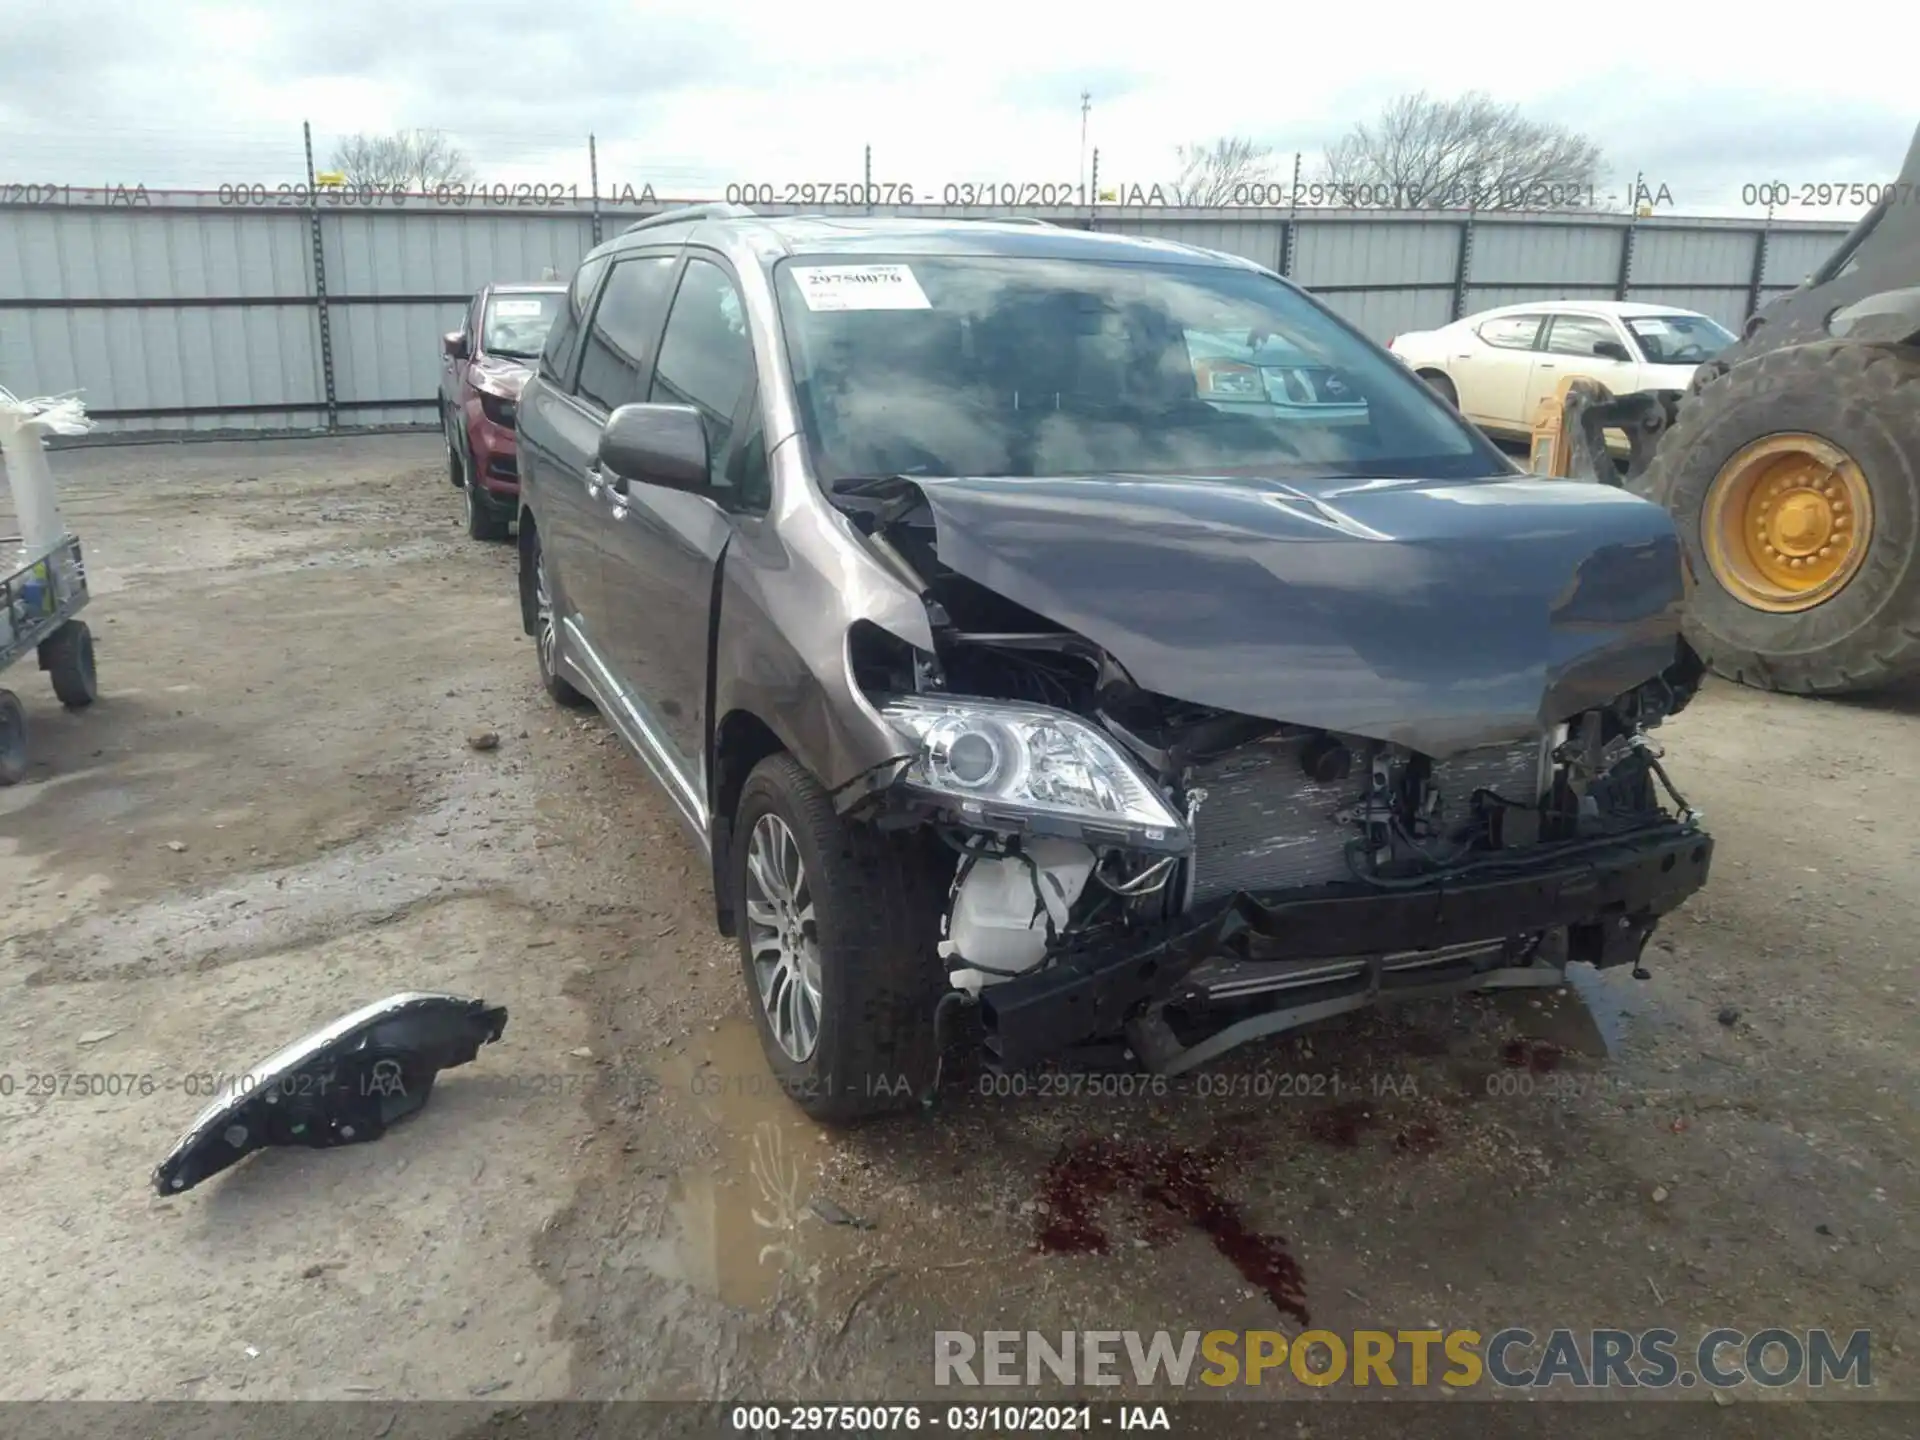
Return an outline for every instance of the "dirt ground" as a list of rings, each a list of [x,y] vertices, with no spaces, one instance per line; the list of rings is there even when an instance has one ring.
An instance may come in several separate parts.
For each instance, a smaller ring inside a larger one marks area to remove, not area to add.
[[[550,707],[517,622],[511,548],[467,541],[433,436],[69,449],[53,457],[68,519],[88,547],[102,700],[67,714],[29,661],[5,677],[28,704],[36,768],[0,800],[0,1329],[0,1399],[931,1398],[934,1329],[1532,1328],[1872,1328],[1875,1393],[1916,1397],[1916,939],[1920,926],[1920,693],[1850,704],[1797,702],[1714,685],[1664,735],[1671,771],[1718,840],[1713,882],[1659,936],[1646,981],[1580,971],[1567,991],[1421,1005],[1254,1047],[1159,1094],[1006,1094],[963,1063],[927,1112],[830,1136],[774,1094],[753,1038],[734,951],[714,934],[704,870],[635,762],[601,722]],[[148,1172],[200,1106],[189,1077],[245,1065],[353,1007],[400,989],[452,989],[510,1007],[505,1038],[441,1080],[426,1111],[375,1145],[264,1153],[183,1197],[156,1198]],[[1186,1165],[1273,1245],[1266,1268],[1123,1194],[1099,1207],[1101,1175],[1145,1164]],[[1317,1404],[1296,1433],[1341,1434],[1343,1392],[1292,1390]],[[46,1076],[138,1076],[128,1093],[82,1096]]]

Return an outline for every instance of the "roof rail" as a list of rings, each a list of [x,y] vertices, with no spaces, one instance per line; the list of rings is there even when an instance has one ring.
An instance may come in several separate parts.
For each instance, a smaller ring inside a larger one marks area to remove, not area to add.
[[[720,202],[713,202],[673,208],[639,220],[622,229],[622,234],[630,234],[641,229],[670,224],[684,223],[708,219],[724,219],[750,217],[756,213],[748,207]]]

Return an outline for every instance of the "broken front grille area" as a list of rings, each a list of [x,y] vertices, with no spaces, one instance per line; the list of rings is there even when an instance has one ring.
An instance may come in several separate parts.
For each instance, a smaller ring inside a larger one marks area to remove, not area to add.
[[[1335,817],[1360,802],[1365,792],[1369,767],[1364,750],[1356,746],[1352,775],[1336,781],[1315,781],[1305,770],[1301,757],[1310,737],[1272,737],[1193,769],[1188,789],[1206,792],[1193,818],[1192,904],[1245,890],[1254,893],[1322,885],[1351,878],[1345,847],[1362,836],[1358,825]],[[1472,819],[1474,792],[1487,789],[1504,800],[1528,806],[1538,801],[1549,774],[1545,743],[1538,738],[1469,750],[1432,764],[1429,784],[1441,801],[1435,817],[1445,830],[1464,825]]]

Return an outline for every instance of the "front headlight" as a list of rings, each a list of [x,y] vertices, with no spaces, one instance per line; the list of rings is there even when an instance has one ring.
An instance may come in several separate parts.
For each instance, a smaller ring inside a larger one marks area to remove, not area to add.
[[[1202,399],[1237,400],[1264,400],[1267,394],[1265,382],[1260,370],[1252,365],[1217,359],[1204,359],[1194,364],[1196,379]]]
[[[1071,714],[1042,707],[973,699],[909,696],[887,702],[882,713],[920,745],[903,778],[905,784],[948,800],[962,816],[988,826],[1003,822],[1014,828],[1100,838],[1158,849],[1185,850],[1188,841],[1183,823],[1150,781],[1105,734]]]
[[[517,407],[516,401],[485,391],[480,391],[479,396],[484,413],[493,423],[508,428],[515,428]]]

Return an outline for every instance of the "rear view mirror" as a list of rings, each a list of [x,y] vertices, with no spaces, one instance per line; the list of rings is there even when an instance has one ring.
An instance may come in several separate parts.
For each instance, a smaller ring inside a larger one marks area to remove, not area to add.
[[[1624,344],[1616,340],[1603,340],[1593,342],[1592,351],[1598,357],[1621,361],[1630,361],[1630,356]]]
[[[443,350],[448,357],[458,360],[468,358],[468,345],[464,332],[450,332],[443,336]]]
[[[597,458],[605,469],[626,480],[677,489],[704,489],[708,485],[710,457],[706,432],[698,411],[689,405],[629,404],[616,408],[602,429]]]

